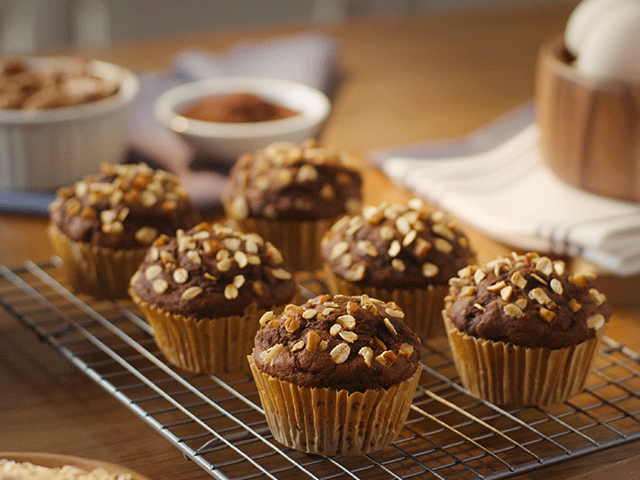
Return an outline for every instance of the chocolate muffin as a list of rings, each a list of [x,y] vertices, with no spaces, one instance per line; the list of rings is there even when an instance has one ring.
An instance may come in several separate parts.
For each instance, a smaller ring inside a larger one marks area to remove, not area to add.
[[[64,267],[75,291],[89,294],[102,298],[126,298],[130,278],[137,269],[149,246],[160,234],[173,235],[177,229],[192,227],[200,221],[200,216],[184,189],[180,185],[176,176],[163,170],[154,170],[144,164],[128,165],[118,165],[103,163],[100,174],[83,179],[72,186],[59,189],[55,200],[50,206],[50,225],[48,229],[48,236],[56,253],[62,258]]]
[[[364,295],[356,297],[321,295],[300,306],[288,305],[280,315],[268,311],[260,320],[261,327],[256,336],[253,354],[248,357],[271,431],[278,441],[292,448],[311,453],[351,455],[365,454],[386,447],[397,437],[406,419],[420,376],[420,340],[402,321],[404,314],[396,304],[383,302]]]
[[[233,167],[223,195],[223,204],[228,217],[237,221],[241,229],[257,233],[273,243],[282,251],[288,265],[295,270],[314,270],[320,268],[319,245],[323,234],[339,217],[347,213],[352,214],[360,211],[362,182],[361,177],[346,153],[317,145],[312,139],[299,145],[288,143],[275,143],[257,151],[241,156]]]
[[[460,269],[475,261],[475,255],[466,236],[450,216],[441,211],[430,212],[421,200],[416,198],[405,204],[385,204],[364,207],[362,215],[345,216],[333,225],[323,238],[321,251],[328,283],[332,293],[354,294],[363,293],[385,301],[393,301],[400,305],[406,314],[405,321],[422,339],[444,333],[441,314],[448,288],[448,281]]]
[[[296,298],[298,289],[292,275],[284,268],[282,255],[273,245],[256,234],[245,234],[221,225],[203,222],[186,232],[178,230],[175,237],[161,236],[152,245],[131,281],[130,295],[143,312],[154,329],[156,343],[170,362],[189,371],[219,374],[246,370],[246,355],[251,351],[260,316],[267,310],[281,311],[284,306]]]
[[[563,262],[533,253],[518,255],[514,253],[511,257],[500,258],[482,267],[470,266],[459,271],[458,276],[451,279],[450,294],[447,298],[443,316],[456,366],[463,385],[476,395],[499,405],[547,405],[563,401],[579,393],[583,388],[601,337],[606,329],[612,310],[604,295],[592,286],[590,275],[568,273]]]

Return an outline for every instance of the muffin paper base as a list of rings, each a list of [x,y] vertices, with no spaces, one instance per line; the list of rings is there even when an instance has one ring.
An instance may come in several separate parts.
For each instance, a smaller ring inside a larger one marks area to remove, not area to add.
[[[388,389],[369,390],[363,393],[317,387],[313,388],[300,386],[276,378],[260,371],[252,355],[248,355],[248,361],[252,371],[271,432],[277,441],[289,447],[308,453],[331,455],[361,455],[385,448],[397,438],[406,420],[421,374],[421,367],[408,379]]]
[[[393,301],[399,305],[405,314],[403,322],[422,339],[445,334],[442,319],[442,311],[444,304],[444,298],[448,293],[449,285],[439,285],[422,288],[390,289],[359,285],[345,280],[337,275],[325,264],[324,271],[331,294],[356,295],[366,294],[373,298],[386,302]]]
[[[65,272],[74,292],[87,294],[95,297],[112,299],[121,298],[126,298],[130,279],[137,270],[147,251],[147,248],[127,250],[110,249],[72,240],[63,233],[54,225],[49,225],[47,232],[51,244],[55,252],[62,260]]]
[[[237,220],[238,227],[245,232],[255,232],[270,242],[280,250],[288,267],[295,271],[312,271],[320,269],[322,265],[320,253],[320,246],[323,235],[340,217],[332,217],[316,220],[300,221],[290,221],[271,219],[248,218],[243,220]]]
[[[217,374],[249,372],[245,356],[252,351],[255,335],[259,327],[259,320],[266,310],[258,309],[255,303],[246,308],[242,315],[214,318],[197,319],[167,312],[143,300],[131,290],[129,295],[143,312],[149,324],[153,327],[155,342],[170,363],[191,372]],[[283,310],[284,306],[272,308],[277,315]]]
[[[595,337],[572,346],[558,349],[538,348],[527,348],[503,342],[498,342],[474,337],[458,330],[443,311],[444,322],[454,361],[462,384],[474,395],[501,406],[542,406],[558,403],[577,395],[583,389],[605,328],[600,329]]]

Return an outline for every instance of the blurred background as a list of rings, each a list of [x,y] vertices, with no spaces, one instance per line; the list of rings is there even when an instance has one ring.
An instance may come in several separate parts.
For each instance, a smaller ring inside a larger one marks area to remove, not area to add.
[[[55,0],[0,0],[0,53],[16,53],[21,54],[51,49],[64,45],[75,45],[80,47],[104,45],[113,42],[118,43],[133,39],[191,32],[201,32],[237,26],[257,26],[305,22],[334,22],[358,16],[391,14],[396,15],[408,15],[454,9],[490,8],[507,4],[515,8],[532,3],[576,3],[576,0],[233,0]]]

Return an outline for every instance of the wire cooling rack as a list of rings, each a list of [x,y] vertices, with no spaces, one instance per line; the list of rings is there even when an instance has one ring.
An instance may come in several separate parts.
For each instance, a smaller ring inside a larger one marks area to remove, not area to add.
[[[364,479],[494,479],[505,478],[584,455],[640,438],[640,355],[606,337],[584,392],[567,402],[547,408],[519,408],[506,410],[475,398],[459,385],[446,340],[441,337],[425,343],[423,355],[423,376],[405,427],[393,445],[379,452],[359,457],[329,457],[303,454],[278,444],[270,434],[255,386],[251,378],[245,375],[222,377],[187,374],[166,364],[152,339],[152,331],[132,303],[101,301],[76,296],[67,290],[55,260],[41,266],[30,262],[13,269],[0,266],[0,303],[86,374],[141,418],[213,477],[219,479],[328,479],[341,478]],[[305,286],[316,292],[323,288],[312,281]]]

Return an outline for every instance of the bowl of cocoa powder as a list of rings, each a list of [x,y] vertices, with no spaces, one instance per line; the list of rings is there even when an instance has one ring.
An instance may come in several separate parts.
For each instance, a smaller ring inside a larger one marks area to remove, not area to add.
[[[330,101],[324,93],[306,85],[285,80],[254,77],[228,77],[202,80],[181,85],[166,92],[158,98],[155,104],[155,116],[160,123],[180,135],[204,158],[210,158],[214,161],[232,163],[241,155],[278,141],[298,143],[317,136],[330,111]]]

